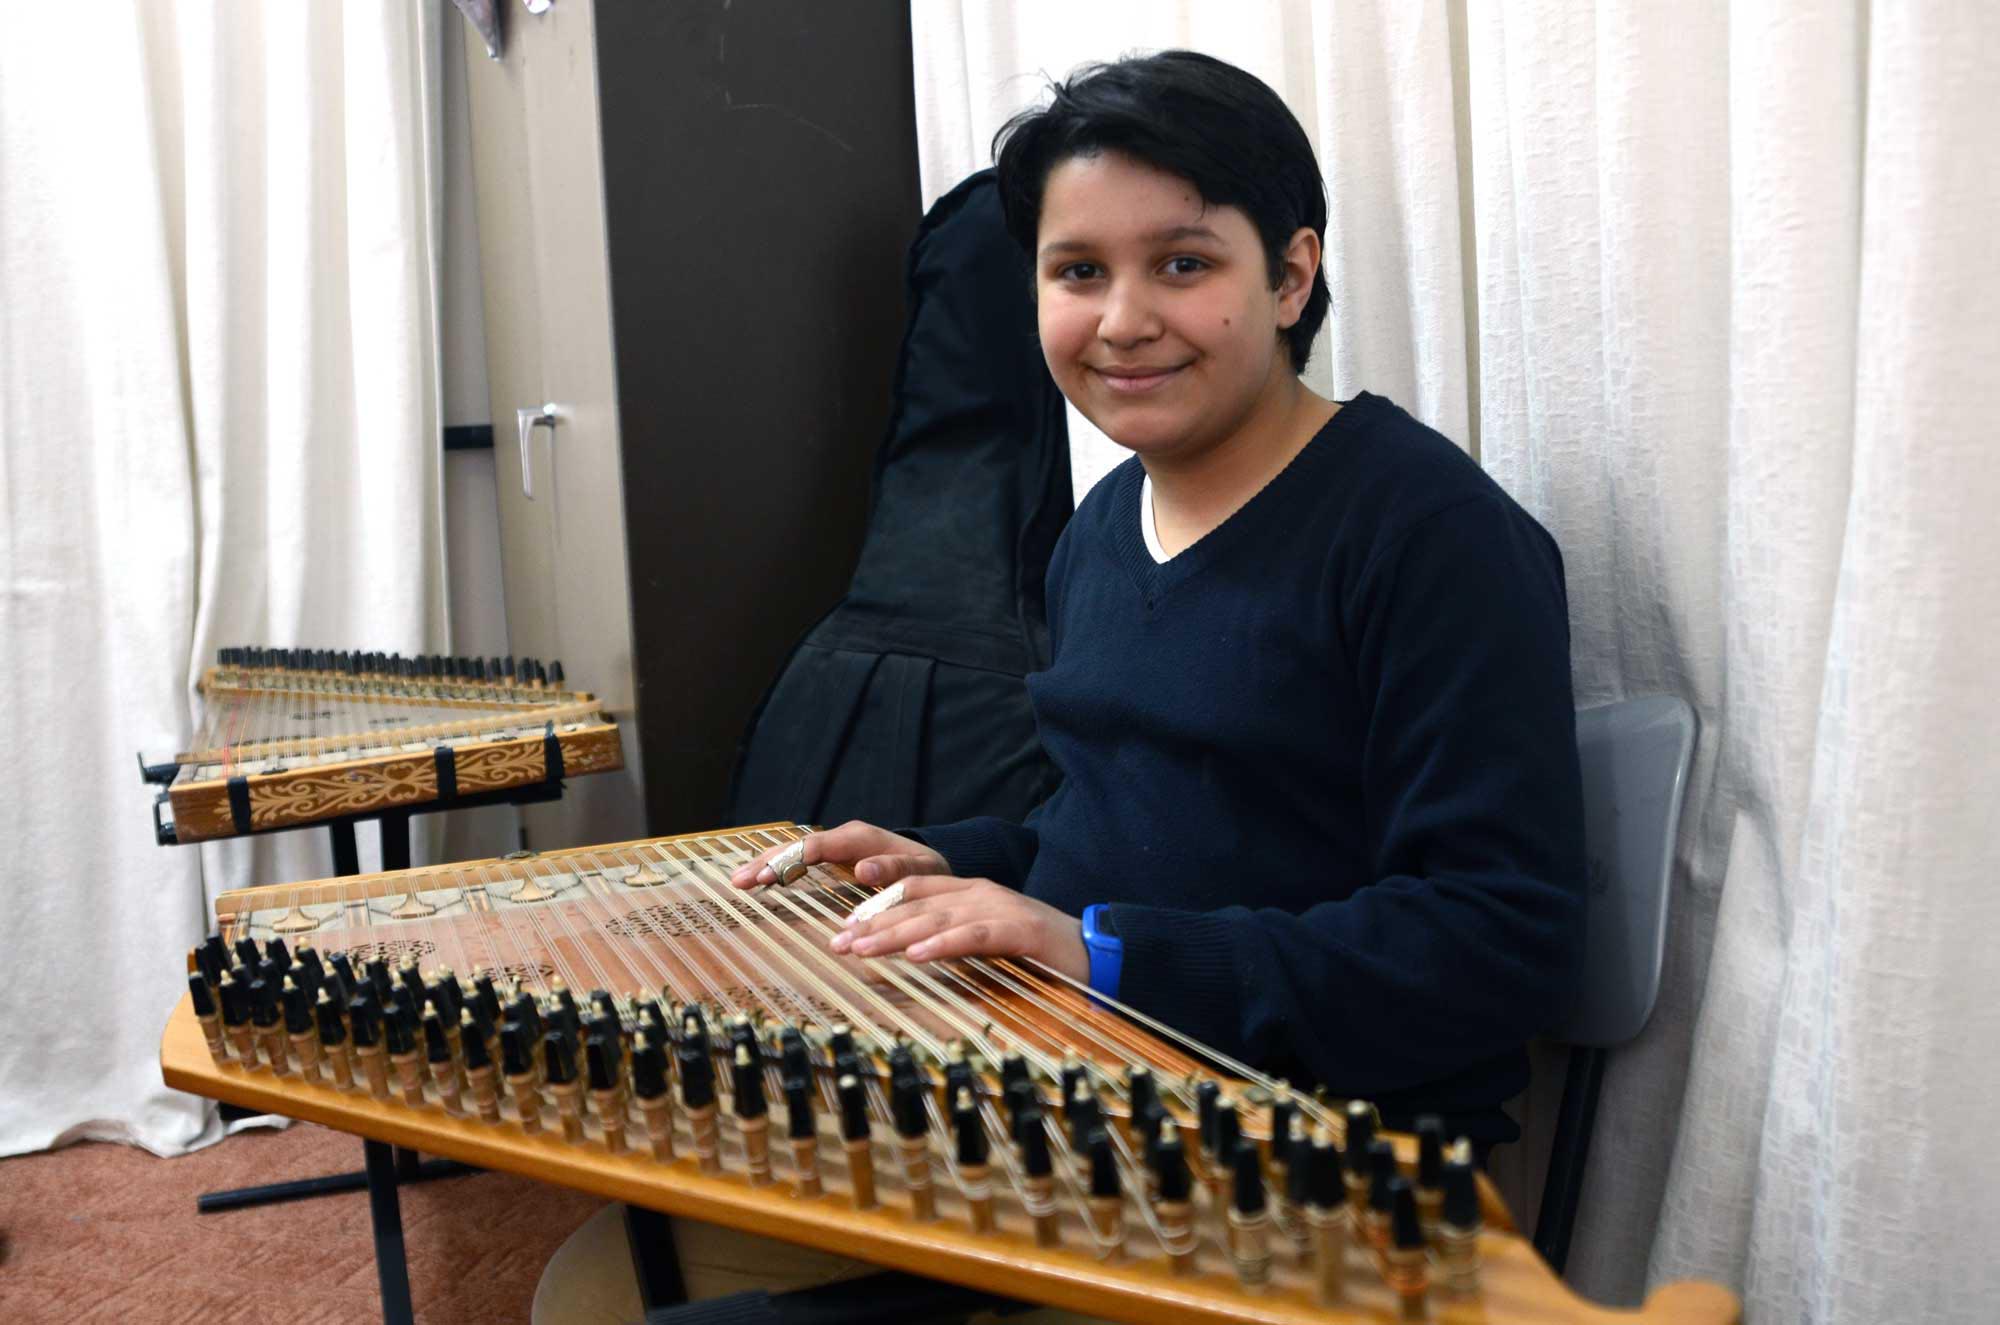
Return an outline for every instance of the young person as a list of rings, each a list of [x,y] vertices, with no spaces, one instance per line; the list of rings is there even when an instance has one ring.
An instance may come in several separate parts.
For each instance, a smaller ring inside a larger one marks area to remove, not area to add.
[[[1391,1126],[1429,1110],[1486,1145],[1517,1134],[1499,1106],[1526,1084],[1525,1044],[1576,993],[1583,889],[1582,826],[1561,557],[1549,536],[1452,443],[1380,396],[1325,401],[1298,378],[1330,302],[1321,262],[1327,208],[1319,169],[1302,129],[1273,91],[1245,72],[1196,53],[1170,52],[1084,69],[1001,131],[997,165],[1009,227],[1033,259],[1041,341],[1051,373],[1072,404],[1133,457],[1092,489],[1063,536],[1048,573],[1052,665],[1028,680],[1043,741],[1064,782],[1022,825],[984,818],[900,834],[856,822],[807,838],[804,860],[848,863],[867,884],[903,883],[903,901],[835,938],[837,950],[923,961],[976,954],[1029,956],[1292,1083],[1375,1100]],[[739,887],[772,881],[768,855],[736,872]]]

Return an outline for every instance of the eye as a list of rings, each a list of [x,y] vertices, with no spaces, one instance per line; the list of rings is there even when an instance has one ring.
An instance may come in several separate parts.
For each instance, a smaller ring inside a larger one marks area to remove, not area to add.
[[[1208,269],[1211,265],[1204,259],[1189,255],[1180,255],[1169,259],[1164,265],[1163,269],[1169,276],[1192,276]]]
[[[1095,279],[1103,273],[1097,264],[1089,262],[1077,262],[1064,265],[1056,270],[1056,277],[1059,281],[1070,282],[1077,282]]]

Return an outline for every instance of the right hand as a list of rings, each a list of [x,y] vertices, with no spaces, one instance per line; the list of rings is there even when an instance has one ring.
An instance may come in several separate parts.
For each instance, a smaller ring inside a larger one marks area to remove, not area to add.
[[[922,875],[951,875],[951,866],[939,853],[917,841],[854,819],[834,829],[813,833],[803,839],[805,864],[835,863],[849,867],[859,882],[872,887],[882,887],[907,877]],[[777,882],[768,861],[791,844],[787,842],[768,849],[734,871],[729,879],[734,888],[747,889]]]

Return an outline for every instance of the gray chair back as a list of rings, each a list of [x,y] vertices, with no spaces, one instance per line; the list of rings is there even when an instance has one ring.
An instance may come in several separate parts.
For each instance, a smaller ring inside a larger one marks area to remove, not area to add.
[[[1562,1272],[1573,1233],[1608,1050],[1631,1040],[1646,1024],[1657,998],[1662,970],[1673,852],[1696,732],[1696,717],[1686,701],[1657,695],[1579,711],[1577,721],[1585,816],[1585,846],[1588,867],[1584,975],[1581,994],[1568,1017],[1550,1032],[1553,1039],[1571,1046],[1533,1243],[1555,1271]]]
[[[1656,1001],[1661,977],[1673,853],[1696,732],[1695,714],[1686,701],[1674,696],[1650,696],[1583,710],[1577,716],[1585,815],[1585,842],[1588,866],[1584,992],[1567,1021],[1552,1030],[1552,1038],[1575,1045],[1610,1048],[1632,1039],[1644,1027]]]

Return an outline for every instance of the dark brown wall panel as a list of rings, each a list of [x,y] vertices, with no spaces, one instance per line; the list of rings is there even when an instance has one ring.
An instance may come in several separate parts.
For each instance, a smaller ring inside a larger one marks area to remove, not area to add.
[[[886,423],[903,318],[903,255],[919,217],[909,17],[902,0],[823,4],[781,0],[598,0],[597,33],[607,215],[641,740],[651,831],[662,833],[716,826],[735,749],[753,707],[795,639],[841,595],[861,542],[871,460]]]

